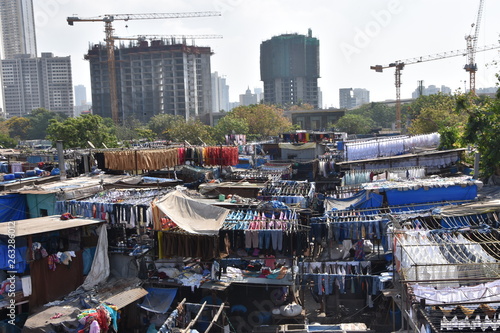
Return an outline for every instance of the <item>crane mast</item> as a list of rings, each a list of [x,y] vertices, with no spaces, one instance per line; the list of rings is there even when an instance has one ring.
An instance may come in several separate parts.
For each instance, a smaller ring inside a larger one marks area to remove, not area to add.
[[[474,35],[470,35],[470,34],[465,37],[467,45],[467,49],[468,63],[464,67],[465,71],[469,72],[470,77],[469,81],[470,85],[470,92],[475,93],[475,74],[477,70],[477,65],[475,62],[475,56],[480,25],[483,10],[484,0],[480,0],[479,7],[477,15],[476,23],[471,26],[475,28],[474,31]]]
[[[157,13],[135,14],[106,14],[101,16],[85,18],[75,17],[77,16],[67,17],[67,21],[69,25],[73,26],[75,22],[104,22],[105,26],[105,38],[107,53],[107,59],[109,80],[110,102],[111,112],[112,118],[115,124],[119,124],[120,120],[119,113],[116,78],[114,38],[114,29],[111,23],[117,20],[129,21],[130,20],[155,19],[186,18],[197,17],[221,16],[221,12],[214,12],[197,12],[175,13]]]

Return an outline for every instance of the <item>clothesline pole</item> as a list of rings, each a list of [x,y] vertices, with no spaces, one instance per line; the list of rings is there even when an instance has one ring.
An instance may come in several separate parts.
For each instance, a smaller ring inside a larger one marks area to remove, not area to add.
[[[206,300],[202,305],[200,309],[194,319],[189,323],[185,329],[181,330],[182,333],[185,333],[190,332],[191,327],[196,323],[204,309],[207,303]]]
[[[208,333],[215,322],[217,322],[218,319],[224,308],[225,303],[222,303],[219,308],[218,311],[214,317],[205,331],[205,333]]]

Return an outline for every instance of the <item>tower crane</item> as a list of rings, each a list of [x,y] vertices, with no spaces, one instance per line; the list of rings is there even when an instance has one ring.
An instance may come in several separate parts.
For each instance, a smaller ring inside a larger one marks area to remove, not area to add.
[[[430,55],[411,58],[404,60],[398,60],[385,66],[381,65],[370,66],[370,69],[374,70],[377,72],[383,72],[384,69],[391,68],[395,68],[395,76],[396,98],[396,127],[399,131],[401,128],[401,101],[400,97],[401,79],[401,72],[407,64],[408,65],[415,64],[425,62],[459,56],[466,56],[468,53],[468,49],[463,50],[459,50],[439,53]],[[478,48],[476,48],[475,52],[481,52],[489,50],[496,49],[500,48],[500,44],[493,44],[485,46]]]
[[[114,29],[111,23],[118,20],[126,21],[133,20],[158,19],[185,18],[198,17],[221,16],[221,12],[188,12],[184,13],[157,13],[135,14],[107,14],[95,17],[82,18],[74,16],[66,18],[69,25],[73,26],[75,22],[104,22],[105,26],[105,37],[109,77],[109,82],[111,109],[112,118],[115,124],[119,124],[118,103],[116,81],[114,46],[114,40],[113,35]]]
[[[471,28],[475,28],[474,35],[470,35],[465,36],[466,41],[467,45],[467,55],[468,61],[464,68],[470,75],[470,80],[469,78],[470,86],[470,90],[474,95],[475,91],[475,74],[477,70],[477,65],[475,62],[475,56],[478,36],[481,19],[484,4],[484,0],[480,0],[476,23],[471,25]]]

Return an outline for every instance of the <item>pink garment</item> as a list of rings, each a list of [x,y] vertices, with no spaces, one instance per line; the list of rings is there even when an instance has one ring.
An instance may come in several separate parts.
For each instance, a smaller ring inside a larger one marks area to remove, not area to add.
[[[95,320],[91,323],[89,333],[100,333],[101,331],[100,326],[97,320]]]

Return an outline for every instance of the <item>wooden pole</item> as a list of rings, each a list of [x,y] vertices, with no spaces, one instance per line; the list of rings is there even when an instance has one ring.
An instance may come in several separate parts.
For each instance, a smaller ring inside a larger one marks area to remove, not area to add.
[[[185,329],[181,330],[181,332],[185,333],[190,331],[191,328],[196,322],[200,316],[207,302],[205,301],[202,305],[199,311],[193,320],[189,323]]]
[[[217,322],[218,319],[224,308],[224,304],[223,302],[219,308],[219,309],[214,317],[205,331],[205,333],[208,333],[215,322]]]

